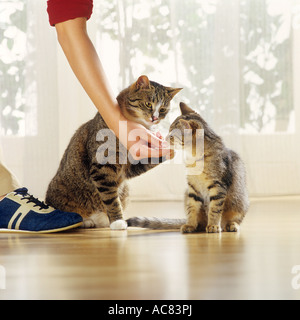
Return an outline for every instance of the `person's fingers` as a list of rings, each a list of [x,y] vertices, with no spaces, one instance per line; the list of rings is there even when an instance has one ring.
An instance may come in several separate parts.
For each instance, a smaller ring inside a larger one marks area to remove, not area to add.
[[[170,155],[170,150],[168,149],[156,149],[150,148],[145,145],[142,145],[140,149],[140,155],[141,159],[146,158],[159,158],[167,156],[169,153]]]
[[[173,152],[169,149],[158,149],[150,148],[146,145],[140,140],[139,142],[134,144],[130,149],[129,151],[132,156],[135,160],[140,160],[150,158],[159,158],[163,157],[170,158],[171,156],[171,152]]]
[[[168,142],[164,141],[162,137],[157,137],[155,133],[153,133],[145,128],[141,128],[137,129],[134,129],[128,132],[128,140],[131,141],[137,141],[141,140],[145,142],[145,146],[147,144],[152,148],[160,148],[158,149],[164,148],[168,148],[169,146]]]
[[[170,151],[166,156],[166,160],[170,160],[174,159],[176,153],[174,149],[172,149],[168,150]]]
[[[160,133],[159,134],[160,136],[156,135],[158,134],[151,133],[149,130],[148,139],[148,143],[150,146],[150,147],[155,149],[156,148],[162,149],[165,148],[169,148],[169,143],[165,141],[163,137],[162,137]]]
[[[162,140],[164,140],[164,138],[160,132],[158,132],[160,131],[156,132],[156,137]]]

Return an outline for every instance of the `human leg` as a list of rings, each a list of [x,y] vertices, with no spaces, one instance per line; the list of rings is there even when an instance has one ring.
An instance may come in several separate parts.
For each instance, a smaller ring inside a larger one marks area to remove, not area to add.
[[[0,232],[50,233],[62,231],[78,227],[82,224],[82,218],[78,213],[64,212],[53,208],[40,201],[29,194],[27,188],[20,188],[20,184],[16,178],[5,166],[2,161],[0,155]]]
[[[18,180],[12,172],[3,164],[3,160],[1,154],[1,149],[0,152],[0,202],[5,196],[5,195],[11,192],[16,189],[20,188],[21,186],[20,182]]]

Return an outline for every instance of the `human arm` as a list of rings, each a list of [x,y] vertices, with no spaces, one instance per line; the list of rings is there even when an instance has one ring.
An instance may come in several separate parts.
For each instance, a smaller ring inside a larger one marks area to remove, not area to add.
[[[98,110],[108,126],[116,135],[119,139],[130,151],[133,157],[137,160],[151,157],[156,158],[169,155],[169,149],[163,149],[164,142],[148,130],[141,125],[128,120],[124,117],[108,83],[102,64],[91,40],[88,35],[86,25],[86,18],[77,18],[62,22],[55,25],[59,42],[74,73]],[[129,140],[128,135],[133,130],[138,130],[139,142]],[[119,131],[119,125],[120,121],[127,121],[127,135]]]

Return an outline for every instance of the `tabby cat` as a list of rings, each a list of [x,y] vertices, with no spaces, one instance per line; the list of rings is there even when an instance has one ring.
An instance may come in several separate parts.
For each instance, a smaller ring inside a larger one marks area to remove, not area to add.
[[[206,231],[208,233],[218,233],[224,231],[233,232],[237,232],[249,208],[249,203],[246,184],[246,175],[244,166],[242,161],[237,153],[225,147],[222,140],[210,127],[202,117],[193,110],[183,103],[180,106],[182,115],[171,125],[169,139],[171,144],[176,145],[185,150],[189,158],[195,156],[195,149],[196,135],[204,131],[204,151],[199,153],[193,164],[187,163],[187,169],[193,169],[196,163],[200,163],[204,161],[204,168],[198,174],[188,175],[187,179],[188,183],[188,189],[185,196],[185,207],[187,216],[187,220],[158,219],[156,218],[132,218],[127,221],[129,226],[143,227],[155,229],[177,229],[181,228],[182,233],[190,233]],[[186,129],[192,130],[192,138],[182,139],[183,134]],[[171,133],[176,131],[181,133],[181,138]]]
[[[81,126],[71,140],[64,154],[57,173],[49,185],[46,195],[46,201],[49,205],[68,212],[77,212],[84,218],[83,226],[87,228],[96,227],[110,227],[114,229],[126,229],[127,225],[123,218],[123,214],[128,196],[128,188],[125,180],[141,175],[166,159],[161,159],[154,164],[144,164],[140,162],[134,162],[124,147],[108,128],[101,116],[98,112],[94,119]],[[141,76],[136,82],[120,93],[117,99],[123,114],[127,118],[143,124],[148,128],[152,125],[158,123],[165,118],[170,109],[170,103],[173,98],[181,89],[168,88],[151,81],[145,76]],[[108,140],[103,141],[102,132],[110,132],[116,142],[112,151],[106,150]]]

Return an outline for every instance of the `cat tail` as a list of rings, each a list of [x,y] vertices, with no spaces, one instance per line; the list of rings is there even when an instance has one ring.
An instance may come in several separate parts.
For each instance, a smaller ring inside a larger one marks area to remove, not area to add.
[[[156,218],[135,217],[134,217],[127,220],[128,227],[134,227],[147,228],[157,230],[175,230],[180,229],[185,223],[186,225],[186,219],[168,219],[160,218],[162,219]]]

